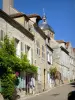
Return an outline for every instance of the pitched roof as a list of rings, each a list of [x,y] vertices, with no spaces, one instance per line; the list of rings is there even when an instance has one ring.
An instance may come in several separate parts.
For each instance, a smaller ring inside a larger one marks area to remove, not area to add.
[[[66,46],[67,50],[70,44],[70,42],[66,42]]]
[[[73,52],[75,52],[75,48],[73,48]]]
[[[5,18],[5,21],[9,23],[14,27],[20,31],[28,37],[33,40],[34,39],[34,35],[32,34],[20,24],[16,21],[14,20],[12,19],[14,18],[9,17],[11,16],[7,14],[2,10],[0,8],[0,18],[1,16],[4,20]]]
[[[66,42],[63,40],[57,40],[58,43],[65,43],[66,48],[67,50],[70,44],[70,42]]]
[[[56,42],[61,43],[65,43],[64,40],[56,40]]]
[[[28,19],[26,20],[29,20],[29,17],[25,14],[20,12],[18,13],[9,15],[13,18],[16,18],[24,16],[24,17]]]
[[[69,51],[62,46],[60,47],[65,53],[69,54]]]
[[[41,35],[45,40],[47,36],[45,34],[35,22],[34,27],[37,32],[39,32],[40,36]]]
[[[20,12],[15,14],[10,15],[10,17],[15,18],[22,17],[23,16],[29,20],[30,20],[28,16],[27,15]],[[37,24],[33,26],[37,27],[37,29],[43,38],[44,36],[44,39],[46,39],[46,35],[45,34],[37,25]],[[32,16],[40,16],[36,14],[34,15]]]
[[[30,17],[28,18],[32,18],[37,17],[37,19],[42,20],[42,18],[37,14],[30,14],[26,16]]]

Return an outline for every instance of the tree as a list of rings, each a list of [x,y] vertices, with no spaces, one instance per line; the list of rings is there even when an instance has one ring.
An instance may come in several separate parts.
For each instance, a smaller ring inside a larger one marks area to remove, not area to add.
[[[17,69],[21,70],[21,65],[20,61],[21,63],[21,59],[16,56],[16,50],[14,44],[14,40],[9,40],[8,36],[5,36],[4,41],[5,42],[0,43],[1,48],[0,49],[0,68],[1,70],[0,71],[2,72],[0,76],[2,76],[4,74],[9,72],[14,73]]]
[[[52,76],[55,80],[55,76],[57,72],[57,68],[55,67],[51,67],[50,70],[50,72],[51,78]]]
[[[22,66],[22,70],[26,72],[28,74],[29,73],[33,74],[37,74],[37,67],[32,64],[30,64],[28,58],[27,60],[27,55],[26,54],[22,54],[21,62]]]
[[[17,82],[20,82],[16,80],[18,79],[18,78],[15,73],[18,72],[25,71],[27,73],[37,73],[37,67],[33,65],[30,64],[28,58],[27,60],[27,56],[26,54],[21,56],[23,57],[21,58],[20,58],[16,56],[16,52],[14,40],[10,40],[7,35],[6,35],[3,42],[0,42],[0,74],[2,89],[2,93],[4,97],[5,98],[9,98],[7,99],[11,100],[12,96],[13,92],[14,94],[15,89],[15,85],[19,85],[18,84]]]
[[[14,44],[14,40],[9,40],[8,36],[5,36],[4,41],[2,42],[0,42],[0,48],[1,46],[0,51],[0,73],[1,83],[2,89],[2,93],[5,99],[6,98],[11,99],[13,93],[15,89],[15,82],[17,77],[16,77],[15,73],[18,68],[20,71],[21,67],[20,61],[21,63],[20,57],[19,59],[16,55],[16,52]]]

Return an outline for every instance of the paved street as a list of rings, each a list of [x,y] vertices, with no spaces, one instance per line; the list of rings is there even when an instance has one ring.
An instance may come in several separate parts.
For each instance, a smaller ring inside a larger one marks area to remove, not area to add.
[[[33,97],[29,99],[26,100],[67,100],[67,96],[70,91],[75,90],[75,85],[63,85],[65,86],[58,87],[50,91],[37,96]]]

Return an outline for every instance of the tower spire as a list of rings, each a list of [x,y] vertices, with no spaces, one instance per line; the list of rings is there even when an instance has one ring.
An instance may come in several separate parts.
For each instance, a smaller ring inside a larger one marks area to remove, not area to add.
[[[43,7],[43,14],[45,17],[45,11]]]
[[[43,22],[47,23],[46,16],[44,8],[43,9],[43,17],[42,18]]]

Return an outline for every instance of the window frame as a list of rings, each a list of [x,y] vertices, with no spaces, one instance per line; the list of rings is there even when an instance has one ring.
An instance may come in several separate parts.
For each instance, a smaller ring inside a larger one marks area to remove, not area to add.
[[[43,44],[42,47],[42,58],[45,59],[45,48]]]
[[[36,54],[40,56],[40,46],[39,41],[36,40]]]
[[[4,32],[1,28],[0,33],[0,41],[4,41]]]

